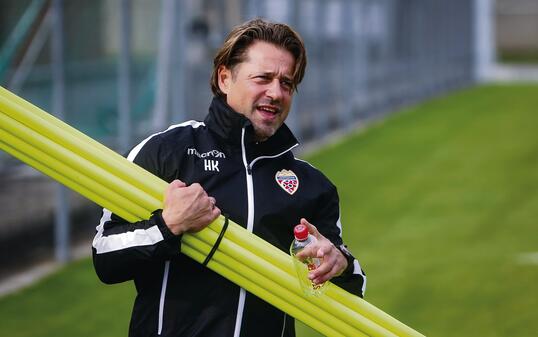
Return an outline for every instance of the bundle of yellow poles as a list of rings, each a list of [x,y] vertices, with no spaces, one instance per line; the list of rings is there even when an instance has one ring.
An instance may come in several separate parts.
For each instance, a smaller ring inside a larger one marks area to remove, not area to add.
[[[154,210],[162,208],[162,199],[167,183],[94,140],[19,97],[0,87],[0,148],[54,179],[125,219],[132,222],[149,218]],[[223,238],[207,267],[269,303],[293,316],[326,336],[423,336],[369,303],[330,283],[321,296],[308,296],[304,294],[297,278],[290,256],[238,225],[230,221]],[[215,243],[224,225],[224,218],[220,217],[199,233],[183,234],[181,252],[199,262],[203,262]]]

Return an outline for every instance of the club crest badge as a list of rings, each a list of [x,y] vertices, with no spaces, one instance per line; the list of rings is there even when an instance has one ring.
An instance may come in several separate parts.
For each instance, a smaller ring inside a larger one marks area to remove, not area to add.
[[[284,169],[285,170],[277,171],[275,175],[275,179],[279,186],[292,196],[297,190],[299,186],[299,181],[297,176],[293,171]]]

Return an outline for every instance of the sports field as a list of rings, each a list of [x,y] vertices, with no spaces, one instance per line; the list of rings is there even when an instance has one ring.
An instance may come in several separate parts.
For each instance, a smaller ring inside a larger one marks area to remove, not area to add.
[[[342,220],[345,240],[360,260],[368,275],[366,300],[428,336],[517,336],[538,336],[538,85],[490,85],[462,91],[430,101],[400,112],[306,158],[330,177],[338,187],[342,203]],[[0,336],[125,336],[134,292],[131,284],[107,286],[98,283],[89,259],[72,264],[34,286],[0,300]],[[299,336],[318,336],[313,332],[299,325]]]

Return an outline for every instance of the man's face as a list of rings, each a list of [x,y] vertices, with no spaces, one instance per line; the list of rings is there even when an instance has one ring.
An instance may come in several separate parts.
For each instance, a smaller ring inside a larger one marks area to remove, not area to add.
[[[273,135],[284,122],[288,114],[291,105],[293,90],[293,74],[295,63],[293,55],[288,51],[275,45],[266,42],[256,41],[247,50],[247,55],[245,61],[235,66],[232,70],[222,66],[219,70],[219,86],[222,92],[226,94],[226,102],[232,108],[249,119],[254,127],[257,141],[263,141]]]

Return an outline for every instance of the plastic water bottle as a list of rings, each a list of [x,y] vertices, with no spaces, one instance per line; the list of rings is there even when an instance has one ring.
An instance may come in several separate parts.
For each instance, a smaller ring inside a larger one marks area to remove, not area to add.
[[[299,281],[303,290],[306,295],[311,295],[318,296],[323,292],[327,282],[320,284],[314,284],[308,277],[308,273],[321,265],[321,259],[317,258],[308,258],[302,261],[297,258],[296,254],[302,250],[309,244],[316,241],[315,237],[308,233],[308,228],[304,225],[300,224],[295,226],[294,231],[294,236],[295,238],[290,247],[290,253],[292,256]]]

